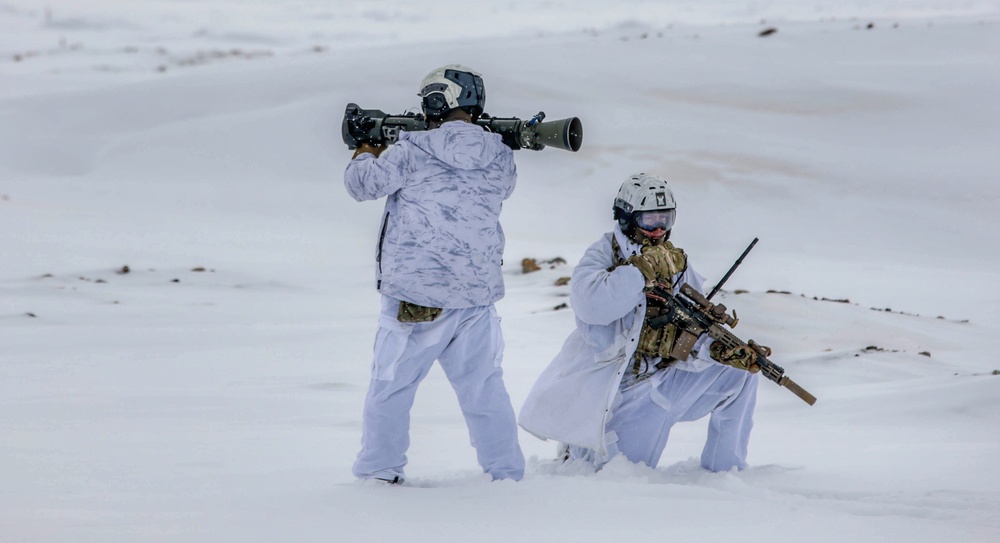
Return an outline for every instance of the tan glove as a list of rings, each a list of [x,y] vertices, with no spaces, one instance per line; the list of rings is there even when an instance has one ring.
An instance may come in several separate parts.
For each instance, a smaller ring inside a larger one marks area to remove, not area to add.
[[[376,145],[368,143],[362,143],[358,145],[352,158],[357,158],[360,154],[365,153],[369,153],[373,154],[377,158],[387,147],[384,145]]]
[[[757,343],[751,339],[748,343],[750,347],[756,350],[761,354],[766,357],[771,357],[772,351],[770,347],[762,345]]]
[[[721,363],[745,370],[751,373],[756,373],[760,371],[760,366],[756,363],[758,354],[755,348],[760,347],[766,350],[769,355],[770,349],[756,344],[751,339],[749,347],[739,346],[729,349],[724,346],[721,342],[717,341],[712,343],[709,350],[711,358]]]
[[[659,281],[667,281],[674,275],[686,270],[686,255],[681,249],[675,248],[669,241],[661,244],[643,247],[641,254],[631,256],[627,261],[640,270],[645,278],[647,287],[651,287],[655,283]]]

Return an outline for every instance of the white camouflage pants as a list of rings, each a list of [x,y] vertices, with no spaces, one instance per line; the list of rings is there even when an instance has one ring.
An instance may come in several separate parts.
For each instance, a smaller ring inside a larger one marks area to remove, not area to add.
[[[494,306],[444,310],[435,321],[423,323],[401,323],[396,319],[399,301],[384,295],[375,343],[371,382],[364,406],[362,446],[353,468],[354,475],[360,478],[403,479],[409,440],[410,412],[418,385],[428,373],[434,361],[438,361],[455,391],[469,430],[471,443],[476,450],[479,465],[495,479],[522,479],[525,461],[517,439],[517,429],[512,405],[502,379],[503,340],[499,320]]]
[[[671,368],[623,388],[606,429],[609,443],[607,456],[597,459],[594,450],[570,446],[570,458],[591,461],[599,468],[617,454],[622,454],[632,462],[645,464],[655,468],[666,445],[671,427],[677,422],[698,420],[710,414],[707,440],[701,456],[701,466],[711,471],[727,471],[734,467],[743,470],[746,466],[747,449],[756,399],[758,375],[717,363],[701,372],[692,372]]]

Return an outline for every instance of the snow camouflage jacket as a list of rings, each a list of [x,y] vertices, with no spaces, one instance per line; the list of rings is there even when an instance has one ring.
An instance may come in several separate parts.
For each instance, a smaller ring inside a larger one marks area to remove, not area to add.
[[[376,275],[380,292],[385,295],[428,307],[459,308],[490,305],[504,296],[501,263],[505,239],[499,220],[503,200],[510,196],[517,181],[512,149],[503,144],[500,136],[471,123],[451,121],[434,130],[418,132],[401,132],[399,141],[376,159],[372,154],[363,153],[349,163],[345,175],[345,185],[350,195],[358,201],[371,200],[387,196],[376,253]]]
[[[519,426],[536,436],[592,449],[606,455],[607,445],[617,440],[617,436],[605,434],[605,428],[620,395],[619,387],[636,350],[646,308],[643,274],[632,265],[620,266],[609,272],[614,263],[611,239],[617,237],[623,259],[639,252],[640,246],[631,241],[616,227],[614,232],[606,234],[587,249],[572,274],[570,302],[575,314],[577,327],[566,340],[561,350],[539,377],[526,399],[519,416]],[[679,370],[699,372],[716,363],[708,357],[708,338],[703,337],[696,343],[692,356],[671,366]],[[673,279],[678,288],[686,282],[702,293],[704,280],[688,263],[688,268]]]

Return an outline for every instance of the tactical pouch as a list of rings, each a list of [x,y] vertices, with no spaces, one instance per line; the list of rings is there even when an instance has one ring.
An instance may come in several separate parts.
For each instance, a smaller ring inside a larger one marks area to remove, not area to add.
[[[400,301],[397,317],[398,322],[408,323],[431,322],[440,316],[442,312],[442,308],[437,308],[422,306],[406,301]]]
[[[650,326],[647,320],[641,330],[637,349],[637,353],[644,356],[665,358],[669,357],[677,337],[677,327],[673,324],[669,324],[657,329]]]

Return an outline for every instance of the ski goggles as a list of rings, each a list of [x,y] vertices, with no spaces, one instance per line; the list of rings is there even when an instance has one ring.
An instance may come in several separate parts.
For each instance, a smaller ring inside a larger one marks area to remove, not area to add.
[[[667,210],[655,210],[638,212],[635,216],[635,222],[637,226],[643,230],[652,231],[659,229],[667,230],[671,230],[675,220],[676,212],[674,208]]]

